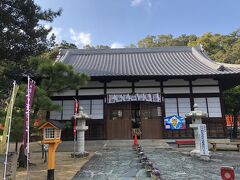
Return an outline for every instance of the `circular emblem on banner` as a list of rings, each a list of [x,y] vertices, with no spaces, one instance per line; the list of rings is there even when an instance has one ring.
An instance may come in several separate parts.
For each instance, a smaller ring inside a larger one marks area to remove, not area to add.
[[[176,128],[178,124],[178,121],[177,116],[176,118],[175,116],[171,118],[171,122],[173,127]]]

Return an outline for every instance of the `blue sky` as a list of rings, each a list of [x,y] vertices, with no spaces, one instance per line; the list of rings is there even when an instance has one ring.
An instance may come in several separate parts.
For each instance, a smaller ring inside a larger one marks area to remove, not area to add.
[[[53,31],[57,37],[57,41],[65,40],[77,44],[79,48],[87,44],[96,45],[108,45],[114,48],[127,46],[132,43],[135,44],[146,36],[148,35],[171,34],[175,36],[178,36],[182,34],[192,34],[201,35],[206,32],[227,34],[235,30],[240,27],[240,13],[239,9],[240,5],[240,0],[35,0],[35,2],[44,8],[48,8],[55,9],[62,8],[63,12],[61,16],[54,20],[54,22],[50,24],[46,24],[47,27],[52,25]]]

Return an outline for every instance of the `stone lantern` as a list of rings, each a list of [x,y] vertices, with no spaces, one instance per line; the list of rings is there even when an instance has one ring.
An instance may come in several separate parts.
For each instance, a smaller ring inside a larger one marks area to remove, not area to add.
[[[193,128],[194,132],[195,144],[195,149],[190,152],[190,155],[195,156],[208,156],[204,158],[207,159],[209,159],[207,139],[206,130],[206,125],[204,124],[202,124],[202,118],[207,117],[208,114],[207,113],[200,110],[198,110],[198,105],[196,104],[194,104],[194,111],[192,111],[187,114],[186,113],[186,117],[192,118],[192,124],[190,124],[190,127]],[[205,152],[202,151],[206,150],[205,151]]]
[[[79,109],[79,113],[77,115],[76,113],[77,125],[76,129],[77,133],[77,151],[74,156],[77,157],[84,157],[89,155],[89,153],[85,151],[85,131],[88,130],[88,126],[86,126],[86,120],[90,119],[90,118],[87,114],[83,112],[83,109],[80,105]]]

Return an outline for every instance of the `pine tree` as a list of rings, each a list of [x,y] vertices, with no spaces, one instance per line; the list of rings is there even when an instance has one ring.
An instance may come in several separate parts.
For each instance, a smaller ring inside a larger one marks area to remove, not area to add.
[[[57,11],[52,11],[51,9],[43,10],[39,5],[35,4],[33,0],[1,0],[0,3],[0,70],[0,99],[3,99],[7,97],[12,80],[14,79],[21,83],[23,75],[28,73],[29,66],[28,68],[27,58],[30,56],[35,56],[40,54],[46,50],[54,44],[54,37],[47,39],[47,35],[51,30],[51,28],[48,29],[41,23],[45,22],[52,22],[55,18],[61,14],[61,9]]]

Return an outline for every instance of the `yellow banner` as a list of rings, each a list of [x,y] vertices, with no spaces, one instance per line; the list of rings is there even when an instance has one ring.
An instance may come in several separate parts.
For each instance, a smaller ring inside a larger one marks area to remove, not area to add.
[[[9,124],[11,120],[12,116],[13,107],[16,97],[19,87],[17,84],[15,85],[14,85],[11,95],[10,103],[8,105],[6,118],[4,128],[2,139],[0,151],[1,154],[5,154],[6,150],[7,135],[8,135]]]

